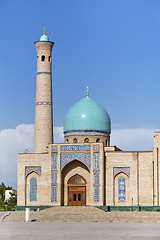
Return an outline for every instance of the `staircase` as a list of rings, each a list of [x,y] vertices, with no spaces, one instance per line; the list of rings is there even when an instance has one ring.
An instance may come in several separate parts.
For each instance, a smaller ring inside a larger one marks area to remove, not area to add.
[[[69,206],[67,207],[54,207],[43,210],[39,212],[31,212],[30,215],[30,221],[46,222],[160,222],[160,213],[156,212],[106,212],[100,209],[95,207],[77,206]],[[16,211],[18,212],[11,212],[9,216],[8,216],[2,221],[25,221],[25,212],[20,212]]]

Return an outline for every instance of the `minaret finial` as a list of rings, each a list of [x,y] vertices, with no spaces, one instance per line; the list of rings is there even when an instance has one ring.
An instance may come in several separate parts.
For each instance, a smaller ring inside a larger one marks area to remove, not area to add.
[[[45,26],[44,28],[44,36],[45,34]]]
[[[87,87],[87,97],[89,97],[88,86]]]

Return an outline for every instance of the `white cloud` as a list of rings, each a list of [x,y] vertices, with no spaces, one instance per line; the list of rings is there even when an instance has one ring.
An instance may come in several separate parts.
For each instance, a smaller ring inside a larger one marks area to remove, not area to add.
[[[17,153],[22,152],[26,149],[33,153],[34,130],[34,125],[30,124],[22,124],[13,129],[5,129],[0,132],[0,182],[4,182],[6,184],[16,188],[17,176]],[[116,145],[123,150],[151,150],[153,147],[153,131],[155,130],[149,129],[116,129],[112,130],[111,139],[111,145]],[[63,127],[54,127],[54,138],[56,143],[63,143]]]
[[[22,152],[26,149],[27,149],[31,152],[33,151],[33,147],[34,129],[34,125],[30,124],[20,124],[22,125],[18,125],[15,129],[5,129],[0,132],[0,182],[3,182],[2,181],[7,185],[9,185],[15,188],[16,188],[17,176],[17,153]]]

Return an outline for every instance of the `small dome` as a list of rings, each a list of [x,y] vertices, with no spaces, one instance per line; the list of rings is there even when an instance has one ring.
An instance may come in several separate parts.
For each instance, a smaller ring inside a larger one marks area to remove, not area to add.
[[[45,34],[40,37],[40,41],[49,41],[49,39]]]
[[[102,135],[106,136],[110,135],[111,131],[111,123],[110,118],[106,110],[99,104],[94,100],[89,97],[85,97],[85,98],[81,100],[72,106],[68,111],[65,117],[64,124],[64,132],[65,136],[74,135]]]

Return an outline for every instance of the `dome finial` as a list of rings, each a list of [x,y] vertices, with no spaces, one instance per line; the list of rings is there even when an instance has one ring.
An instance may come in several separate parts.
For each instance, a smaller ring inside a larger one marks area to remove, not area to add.
[[[44,36],[45,34],[45,26],[44,28]]]
[[[87,97],[89,97],[88,86],[87,87]]]

